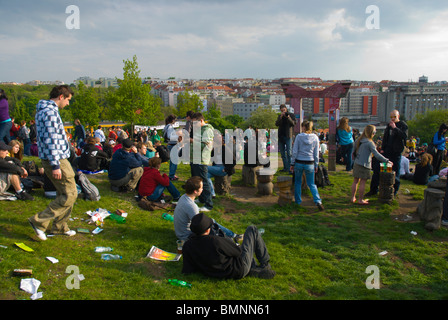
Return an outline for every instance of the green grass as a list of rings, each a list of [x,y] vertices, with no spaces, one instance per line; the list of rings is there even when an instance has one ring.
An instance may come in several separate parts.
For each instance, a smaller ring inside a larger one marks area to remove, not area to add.
[[[181,274],[182,262],[158,262],[145,257],[153,245],[171,252],[176,252],[176,239],[172,223],[161,219],[162,210],[151,212],[140,209],[131,194],[118,194],[110,191],[106,174],[88,177],[100,190],[101,200],[97,202],[77,200],[69,224],[71,228],[95,228],[81,220],[88,218],[86,211],[102,208],[112,211],[124,209],[129,215],[124,225],[106,219],[103,232],[97,235],[78,234],[70,238],[61,235],[39,243],[26,219],[44,209],[51,200],[44,198],[42,189],[35,191],[35,202],[0,202],[0,244],[8,248],[0,248],[0,300],[30,299],[30,295],[19,289],[21,278],[12,275],[14,269],[33,269],[33,277],[40,281],[44,300],[301,300],[427,300],[448,298],[448,246],[447,242],[448,230],[444,228],[431,233],[425,230],[422,223],[405,223],[394,220],[390,213],[399,207],[396,200],[392,205],[380,204],[373,198],[370,205],[365,207],[348,204],[352,175],[338,171],[329,173],[332,185],[320,190],[326,210],[320,213],[315,207],[289,205],[283,208],[275,204],[269,207],[239,202],[235,196],[218,196],[215,200],[215,208],[209,215],[237,233],[243,233],[247,225],[254,224],[265,229],[264,238],[271,256],[271,265],[278,275],[272,280],[262,280],[248,277],[240,280],[216,280],[198,274],[186,275]],[[72,274],[66,273],[67,266],[77,266],[85,278],[78,289],[67,290],[66,281]],[[380,272],[380,290],[366,289],[367,276],[366,267],[376,265]],[[102,261],[99,253],[94,252],[95,246],[111,246],[115,252],[124,258],[116,261]],[[423,199],[424,188],[403,180],[401,190],[408,189],[415,200]],[[182,279],[192,284],[192,290],[170,286],[166,280],[170,278]],[[189,165],[179,165],[178,174],[184,182],[189,176]],[[31,253],[21,250],[14,243],[24,243],[35,250]],[[241,170],[238,170],[231,183],[241,186]],[[57,258],[60,263],[54,264],[47,260],[48,256]],[[167,173],[167,164],[163,164],[161,171]],[[386,256],[378,255],[383,250],[389,251]],[[231,213],[225,210],[230,203],[232,207]],[[181,190],[182,180],[175,185]],[[411,235],[410,231],[416,231],[418,236]],[[310,198],[310,194],[305,192],[305,198]]]

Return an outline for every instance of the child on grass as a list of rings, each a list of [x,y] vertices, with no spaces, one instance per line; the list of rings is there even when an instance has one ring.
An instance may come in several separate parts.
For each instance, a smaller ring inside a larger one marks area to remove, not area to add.
[[[361,136],[356,140],[353,153],[354,157],[353,175],[354,179],[351,189],[351,196],[350,200],[352,203],[356,203],[356,194],[359,186],[359,198],[357,203],[363,205],[368,205],[368,199],[363,199],[366,181],[371,178],[371,171],[372,153],[378,161],[392,163],[378,152],[373,141],[373,138],[376,133],[376,127],[372,125],[367,125]]]

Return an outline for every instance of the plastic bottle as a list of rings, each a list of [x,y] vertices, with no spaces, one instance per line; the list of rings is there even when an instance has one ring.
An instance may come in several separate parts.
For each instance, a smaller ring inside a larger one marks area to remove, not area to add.
[[[123,217],[113,213],[111,213],[109,217],[112,220],[114,220],[119,223],[125,223],[126,221],[127,220]]]
[[[171,215],[167,213],[163,213],[162,218],[168,221],[172,221],[174,220],[172,215]]]
[[[123,258],[119,255],[106,254],[102,254],[101,257],[102,260],[118,260]]]
[[[113,251],[113,248],[109,247],[96,247],[95,250],[95,252],[108,252]]]
[[[192,287],[192,285],[184,281],[175,279],[168,279],[168,282],[173,285],[176,286],[184,287],[187,288],[191,289]]]

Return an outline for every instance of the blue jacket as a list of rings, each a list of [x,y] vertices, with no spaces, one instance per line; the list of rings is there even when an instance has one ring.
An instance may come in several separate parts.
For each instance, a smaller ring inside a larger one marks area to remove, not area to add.
[[[445,150],[446,146],[446,143],[445,138],[442,134],[439,140],[438,132],[437,131],[433,138],[433,143],[435,146],[437,150]]]
[[[109,168],[108,172],[108,176],[110,180],[119,180],[125,177],[131,169],[142,166],[143,164],[140,157],[135,153],[131,153],[126,151],[122,149],[118,149],[113,155]]]

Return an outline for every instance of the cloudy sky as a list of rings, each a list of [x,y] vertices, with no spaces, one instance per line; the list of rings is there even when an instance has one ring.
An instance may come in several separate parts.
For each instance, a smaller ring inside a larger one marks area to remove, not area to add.
[[[437,0],[315,0],[311,1],[291,0],[92,0],[0,0],[0,81],[60,80],[69,83],[81,76],[122,78],[123,61],[136,55],[142,75],[157,78],[175,77],[180,78],[242,78],[318,77],[328,79],[417,81],[420,75],[427,75],[430,81],[448,80],[448,1]],[[65,13],[71,4],[79,8],[79,29],[68,29],[77,22],[75,12]],[[374,11],[366,10],[372,5],[379,9]]]

